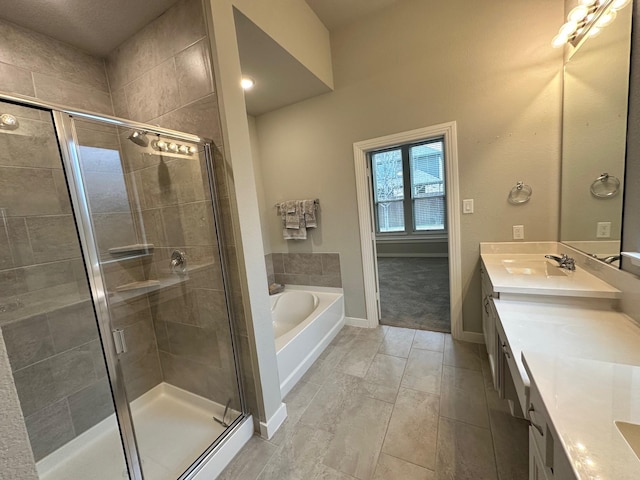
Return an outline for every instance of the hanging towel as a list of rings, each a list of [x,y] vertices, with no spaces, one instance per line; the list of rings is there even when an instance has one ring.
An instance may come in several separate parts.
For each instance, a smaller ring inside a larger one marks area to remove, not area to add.
[[[303,223],[298,222],[298,228],[287,228],[286,221],[283,216],[283,238],[286,240],[305,240],[307,237],[307,229],[305,228]]]
[[[316,214],[317,200],[313,199],[307,199],[301,201],[301,210],[303,213],[305,225],[306,228],[316,228],[317,226]]]
[[[283,235],[284,240],[305,240],[307,237],[307,228],[317,228],[318,224],[317,219],[316,212],[319,201],[316,199],[308,199],[306,200],[290,200],[281,202],[276,204],[277,212],[281,219]]]
[[[285,228],[290,229],[299,229],[301,224],[300,219],[301,214],[299,202],[295,200],[292,200],[284,202],[284,208]]]

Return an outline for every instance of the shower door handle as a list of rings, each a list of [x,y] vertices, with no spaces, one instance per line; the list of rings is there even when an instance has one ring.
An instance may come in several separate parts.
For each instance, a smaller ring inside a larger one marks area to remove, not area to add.
[[[124,333],[124,329],[116,329],[112,330],[116,352],[117,355],[127,352],[127,347]]]

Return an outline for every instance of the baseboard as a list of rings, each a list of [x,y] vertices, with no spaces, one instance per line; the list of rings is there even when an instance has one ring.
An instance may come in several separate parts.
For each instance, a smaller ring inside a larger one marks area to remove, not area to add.
[[[211,454],[204,460],[202,465],[192,477],[188,477],[194,480],[208,480],[217,478],[250,439],[253,435],[253,417],[249,415],[239,424]]]
[[[275,413],[266,423],[260,421],[260,433],[263,438],[268,439],[272,438],[275,433],[280,427],[287,417],[286,403],[282,403],[278,409]]]
[[[423,258],[448,258],[448,253],[377,253],[376,256],[380,258],[392,258],[396,257],[401,258],[408,258],[412,257]]]
[[[483,344],[485,343],[483,334],[475,332],[463,331],[460,338],[459,339],[463,341],[474,343]]]
[[[347,317],[345,317],[345,325],[346,325],[363,328],[371,328],[371,326],[369,320],[365,318]]]

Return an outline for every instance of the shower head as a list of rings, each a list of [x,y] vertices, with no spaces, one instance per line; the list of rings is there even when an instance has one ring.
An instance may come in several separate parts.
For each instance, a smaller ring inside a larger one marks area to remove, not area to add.
[[[129,135],[128,139],[135,143],[136,144],[142,147],[147,147],[149,144],[149,140],[146,134],[146,132],[139,130],[135,130]]]

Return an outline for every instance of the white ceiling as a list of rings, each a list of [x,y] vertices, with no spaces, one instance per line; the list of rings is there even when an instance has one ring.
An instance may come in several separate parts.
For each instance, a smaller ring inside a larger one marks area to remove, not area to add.
[[[3,0],[0,10],[1,18],[75,46],[86,52],[100,56],[105,56],[136,32],[168,9],[177,0]]]

